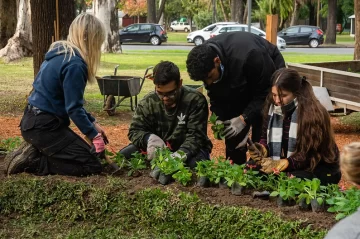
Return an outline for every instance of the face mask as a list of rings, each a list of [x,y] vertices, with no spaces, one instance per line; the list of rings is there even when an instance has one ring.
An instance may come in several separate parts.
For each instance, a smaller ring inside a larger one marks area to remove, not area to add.
[[[220,66],[219,69],[220,67],[220,73],[221,71],[220,76],[220,78],[212,83],[215,84],[221,81],[224,73],[224,67],[221,63]]]
[[[283,106],[281,106],[281,110],[283,114],[285,114],[292,111],[297,107],[298,103],[297,98],[294,98],[294,100]]]
[[[295,98],[294,100],[283,106],[278,106],[274,105],[274,113],[279,115],[283,115],[294,110],[297,107],[298,103],[297,99]]]

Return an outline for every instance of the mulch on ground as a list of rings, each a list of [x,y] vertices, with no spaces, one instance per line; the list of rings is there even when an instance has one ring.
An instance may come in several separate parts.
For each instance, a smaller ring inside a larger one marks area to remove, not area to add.
[[[315,213],[308,211],[299,211],[298,206],[286,207],[278,207],[275,202],[258,199],[253,199],[251,195],[233,196],[229,189],[217,188],[202,188],[195,186],[195,182],[185,188],[176,182],[166,186],[160,185],[148,176],[150,172],[146,169],[140,177],[129,177],[124,174],[119,175],[119,177],[124,177],[128,183],[128,189],[130,193],[147,188],[169,188],[176,191],[185,191],[195,193],[204,201],[212,204],[236,206],[247,206],[261,210],[277,212],[276,213],[286,220],[306,220],[305,225],[313,225],[314,228],[319,228],[328,229],[335,224],[335,215],[327,212]],[[119,125],[111,126],[103,126],[107,133],[110,143],[107,148],[111,151],[117,151],[129,144],[127,136],[129,124],[129,116],[127,119],[120,121]],[[341,152],[344,145],[356,141],[360,141],[360,132],[353,131],[351,127],[340,124],[338,119],[333,116],[332,123],[334,128],[336,141]],[[18,127],[21,117],[0,117],[0,140],[21,135]],[[213,138],[210,127],[208,129],[210,139],[211,139],[214,145],[212,157],[217,156],[225,155],[225,147],[224,142]],[[54,178],[60,177],[65,180],[74,181],[85,181],[94,184],[102,184],[107,177],[96,176],[85,178],[66,177],[54,176]],[[0,180],[6,176],[4,174],[0,174]],[[345,181],[341,181],[340,184],[348,184]],[[101,118],[97,120],[101,123]],[[2,160],[0,157],[0,165]],[[77,129],[74,130],[79,133]]]

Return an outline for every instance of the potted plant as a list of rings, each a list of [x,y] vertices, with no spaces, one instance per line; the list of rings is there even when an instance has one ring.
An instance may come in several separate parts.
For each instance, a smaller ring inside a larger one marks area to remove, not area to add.
[[[324,209],[324,203],[325,197],[326,195],[324,191],[326,187],[320,185],[320,180],[316,178],[312,179],[313,180],[306,179],[302,181],[302,189],[300,194],[298,197],[300,204],[301,205],[299,205],[301,209],[308,209],[310,204],[313,212],[323,211]]]
[[[197,177],[198,177],[197,185],[201,187],[208,187],[210,186],[209,173],[213,168],[214,166],[214,161],[212,160],[205,160],[197,162],[197,166],[195,168]]]
[[[180,183],[185,186],[187,185],[187,183],[191,181],[192,173],[185,167],[180,167],[179,171],[172,175],[173,178]]]
[[[139,152],[136,152],[132,154],[132,158],[129,159],[129,161],[127,161],[127,165],[129,169],[128,174],[128,176],[132,176],[136,177],[141,175],[140,171],[141,169],[145,169],[146,167],[145,155]]]
[[[291,206],[295,204],[296,202],[295,200],[297,195],[299,194],[299,191],[301,179],[294,177],[288,177],[284,172],[280,172],[278,178],[276,190],[271,193],[269,197],[277,197],[277,202],[278,206]]]
[[[164,185],[172,180],[172,175],[184,167],[183,160],[182,160],[185,153],[180,151],[177,152],[180,154],[180,157],[174,157],[173,158],[172,153],[169,148],[164,148],[162,149],[157,149],[156,154],[154,158],[151,163],[151,168],[153,169],[157,169],[159,170],[159,174],[158,181],[162,184]]]
[[[229,187],[231,187],[231,193],[235,195],[242,195],[246,189],[250,188],[250,187],[254,188],[256,187],[256,183],[259,179],[257,177],[258,171],[254,171],[251,169],[245,169],[245,165],[232,165],[230,169],[227,172],[225,178]]]

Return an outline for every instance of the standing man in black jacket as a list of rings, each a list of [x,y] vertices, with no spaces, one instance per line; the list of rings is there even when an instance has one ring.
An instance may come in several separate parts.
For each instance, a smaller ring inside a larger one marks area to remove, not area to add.
[[[225,127],[224,131],[226,148],[226,158],[232,159],[235,163],[240,164],[245,163],[246,159],[246,147],[239,145],[247,134],[251,125],[252,128],[252,138],[254,142],[260,141],[262,122],[262,108],[271,86],[270,80],[273,73],[280,68],[285,67],[285,63],[283,58],[277,47],[261,37],[251,33],[245,32],[233,32],[219,35],[198,46],[194,47],[189,54],[186,62],[187,68],[190,78],[196,81],[203,81],[209,97],[211,105],[210,110],[218,116],[220,123],[224,123]]]

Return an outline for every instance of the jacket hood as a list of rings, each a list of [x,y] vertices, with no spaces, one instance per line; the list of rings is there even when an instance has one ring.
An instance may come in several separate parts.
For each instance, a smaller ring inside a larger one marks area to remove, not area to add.
[[[57,44],[56,44],[54,48],[48,51],[45,56],[45,60],[49,60],[55,57],[60,55],[64,55],[65,56],[64,48],[61,43]],[[74,50],[75,54],[75,55],[81,58],[82,58],[78,51],[76,49],[75,51]],[[69,55],[67,52],[66,56],[68,57]]]

